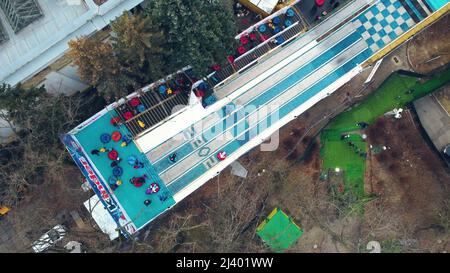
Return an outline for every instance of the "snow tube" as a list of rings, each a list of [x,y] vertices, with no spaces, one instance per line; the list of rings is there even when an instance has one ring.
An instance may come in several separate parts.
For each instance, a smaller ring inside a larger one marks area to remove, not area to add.
[[[159,86],[158,90],[160,94],[164,94],[166,92],[167,88],[163,85]]]
[[[100,137],[100,141],[104,144],[108,143],[111,141],[111,137],[110,134],[106,133],[103,133]]]
[[[132,117],[133,119],[133,113],[129,111],[124,113],[124,118],[127,120],[131,119]]]
[[[286,15],[289,17],[293,17],[295,15],[295,11],[291,8],[288,8],[286,12]]]
[[[219,71],[221,68],[219,64],[214,64],[212,67],[213,70],[215,71]]]
[[[319,7],[324,5],[325,1],[326,0],[315,0],[316,5],[319,6]]]
[[[274,27],[276,28],[272,31],[276,34],[278,33],[282,30],[281,29],[280,27]]]
[[[117,180],[118,182],[118,178],[116,176],[112,175],[113,176],[110,176],[108,180],[109,184],[113,185],[116,184]]]
[[[280,36],[276,38],[276,40],[277,44],[281,44],[285,42],[285,39],[282,37]]]
[[[250,40],[255,41],[257,40],[257,35],[254,33],[250,33],[249,36]]]
[[[151,194],[159,192],[160,188],[160,186],[156,183],[152,183],[148,189],[147,189],[145,193],[147,194]]]
[[[175,163],[176,162],[176,158],[177,156],[175,152],[174,154],[173,154],[169,156],[169,160],[170,162]]]
[[[121,140],[122,136],[120,132],[116,131],[115,130],[112,134],[112,140],[116,142],[119,142],[117,141]]]
[[[287,28],[288,27],[292,25],[292,21],[288,19],[286,20],[285,20],[284,24]]]
[[[230,55],[228,56],[227,57],[228,62],[233,63],[234,63],[235,59],[234,56]]]
[[[135,178],[135,177],[131,179],[130,178],[131,183],[136,187],[141,187],[145,182],[145,180],[139,178]]]
[[[130,165],[134,166],[134,164],[135,164],[137,160],[136,157],[132,156],[130,156],[127,161]]]
[[[241,46],[239,46],[237,50],[239,54],[244,54],[246,51],[245,47]]]
[[[118,152],[115,150],[111,150],[108,154],[108,158],[112,160],[116,160],[118,157]]]
[[[217,154],[217,158],[221,161],[225,160],[227,156],[225,151],[221,151]]]
[[[267,26],[264,24],[263,24],[259,26],[258,29],[259,32],[263,33],[267,30]]]
[[[141,104],[140,100],[138,99],[140,98],[132,98],[130,101],[130,105],[133,107],[135,107]]]
[[[140,105],[137,105],[136,109],[139,113],[144,112],[146,108],[145,107],[143,104],[138,104]]]
[[[117,177],[120,177],[123,173],[123,169],[121,167],[117,166],[118,167],[114,167],[113,170],[113,175]]]
[[[111,117],[110,123],[115,126],[120,122],[120,118],[118,117],[113,117],[112,119]]]
[[[240,37],[240,41],[242,45],[244,45],[248,44],[249,40],[247,37],[247,36],[244,35]]]
[[[280,17],[277,16],[272,19],[273,24],[277,25],[277,23],[278,25],[281,21]]]

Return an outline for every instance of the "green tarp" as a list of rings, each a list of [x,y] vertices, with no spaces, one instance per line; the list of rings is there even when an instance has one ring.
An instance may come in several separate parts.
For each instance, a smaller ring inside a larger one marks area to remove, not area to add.
[[[290,247],[303,233],[300,227],[289,217],[282,211],[278,208],[275,208],[269,215],[267,219],[262,222],[257,228],[256,232],[264,242],[268,244],[271,249],[277,252],[280,252]]]

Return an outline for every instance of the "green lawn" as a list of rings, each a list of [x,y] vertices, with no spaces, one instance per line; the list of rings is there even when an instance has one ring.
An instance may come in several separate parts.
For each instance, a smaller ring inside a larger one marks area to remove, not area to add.
[[[366,159],[355,152],[353,148],[348,146],[347,140],[340,140],[341,134],[345,132],[352,132],[360,129],[357,125],[358,122],[365,122],[371,124],[380,116],[389,111],[395,108],[403,107],[408,103],[413,101],[435,90],[450,81],[450,68],[436,75],[431,79],[422,84],[417,78],[393,73],[380,87],[380,88],[367,97],[361,104],[339,115],[322,131],[320,136],[322,145],[321,151],[321,155],[323,159],[323,170],[327,171],[331,169],[339,168],[343,171],[346,190],[350,189],[360,197],[364,197],[364,178]],[[350,139],[355,145],[361,149],[367,150],[367,145],[358,134],[352,134]]]
[[[352,134],[350,138],[346,140],[341,140],[340,137],[341,133],[339,130],[325,129],[321,134],[321,143],[323,143],[321,151],[321,155],[323,159],[323,169],[326,170],[338,168],[343,171],[344,179],[346,183],[346,188],[351,187],[352,191],[356,193],[359,197],[364,195],[364,175],[366,158],[355,152],[355,148],[349,146],[347,140],[351,140],[359,149],[366,151],[366,142],[364,142],[361,136],[357,134]]]
[[[329,126],[329,128],[344,131],[348,131],[358,129],[356,123],[363,121],[371,124],[380,116],[389,111],[395,108],[402,107],[407,103],[421,97],[442,86],[446,83],[450,81],[450,68],[445,71],[437,75],[432,79],[422,84],[418,80],[417,78],[401,75],[397,73],[392,74],[380,87],[378,90],[373,93],[363,102],[358,106],[336,117]],[[414,90],[411,94],[407,94],[409,90]]]

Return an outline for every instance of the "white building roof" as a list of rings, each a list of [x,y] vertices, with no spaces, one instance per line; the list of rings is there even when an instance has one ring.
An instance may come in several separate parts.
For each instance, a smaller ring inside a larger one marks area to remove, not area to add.
[[[4,14],[0,10],[0,19],[9,37],[9,40],[0,45],[0,62],[3,66],[0,70],[0,82],[5,82],[14,85],[34,75],[61,56],[68,48],[68,41],[77,37],[84,35],[89,35],[103,28],[107,25],[124,11],[129,10],[141,3],[144,0],[110,0],[98,7],[92,0],[61,0],[55,1],[41,0],[37,0],[42,10],[44,16],[17,33],[14,33],[7,21]]]

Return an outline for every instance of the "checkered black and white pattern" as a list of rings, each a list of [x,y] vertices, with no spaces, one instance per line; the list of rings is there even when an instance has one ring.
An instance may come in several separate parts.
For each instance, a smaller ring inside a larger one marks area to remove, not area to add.
[[[415,23],[402,5],[398,0],[382,0],[364,12],[353,21],[353,25],[365,40],[372,51],[374,53],[388,44],[415,25]]]

